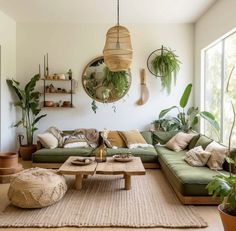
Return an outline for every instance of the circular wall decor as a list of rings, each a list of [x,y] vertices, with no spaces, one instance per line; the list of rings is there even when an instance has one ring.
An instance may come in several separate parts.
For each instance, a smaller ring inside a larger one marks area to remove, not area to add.
[[[94,59],[86,65],[82,75],[82,83],[84,88],[86,92],[93,100],[104,103],[111,103],[119,100],[125,96],[129,90],[131,83],[131,72],[130,71],[111,72],[107,67],[104,62],[103,55]]]

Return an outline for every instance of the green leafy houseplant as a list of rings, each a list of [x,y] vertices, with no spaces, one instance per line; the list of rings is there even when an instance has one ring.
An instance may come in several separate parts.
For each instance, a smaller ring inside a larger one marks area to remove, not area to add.
[[[192,89],[192,84],[188,84],[184,91],[179,103],[179,106],[173,106],[169,108],[165,109],[160,112],[159,117],[157,121],[154,121],[155,124],[163,119],[169,120],[168,121],[172,125],[168,127],[168,130],[181,130],[186,132],[191,129],[193,129],[195,125],[197,125],[199,121],[199,117],[201,117],[210,123],[215,130],[218,136],[219,126],[219,125],[215,118],[210,112],[204,111],[200,112],[198,108],[192,107],[190,107],[186,112],[186,108]],[[175,108],[178,112],[177,116],[168,118],[168,117],[164,118],[169,112]]]
[[[31,78],[31,79],[22,90],[20,87],[20,83],[16,81],[13,79],[7,79],[6,81],[9,87],[16,93],[18,100],[18,101],[14,103],[15,106],[20,108],[22,113],[21,119],[13,125],[16,127],[23,126],[25,129],[27,140],[27,144],[28,146],[33,145],[33,138],[34,132],[39,128],[35,127],[39,120],[46,116],[46,114],[40,115],[39,114],[41,110],[40,107],[39,103],[40,93],[37,91],[35,91],[36,82],[41,78],[38,74]]]
[[[104,87],[102,94],[103,98],[103,103],[107,103],[109,99],[110,100],[112,101],[114,99],[121,98],[127,91],[129,87],[129,72],[127,71],[114,72],[110,71],[106,66],[104,69],[104,78],[102,82],[102,86]],[[98,108],[94,99],[91,105],[93,110],[95,114]],[[116,107],[113,105],[114,112],[116,111]]]
[[[236,162],[235,161],[235,150],[232,150],[231,147],[232,138],[233,130],[235,126],[236,116],[235,106],[234,105],[233,98],[231,97],[230,101],[232,109],[233,115],[233,119],[231,127],[231,129],[228,142],[228,151],[226,159],[229,165],[229,175],[228,175],[221,173],[219,175],[215,176],[213,180],[207,185],[207,187],[209,194],[213,196],[213,198],[220,196],[222,203],[220,207],[223,211],[230,215],[235,216],[236,216],[236,176],[233,170],[235,166]],[[230,97],[230,91],[229,89],[231,76],[235,67],[234,66],[230,73],[227,84],[226,91],[229,95]],[[236,217],[234,219],[235,226],[233,227],[236,227]],[[222,218],[223,222],[224,224],[224,220]]]
[[[172,81],[172,77],[174,77],[175,84],[176,82],[176,77],[178,70],[179,72],[181,62],[180,61],[178,58],[178,56],[170,49],[169,49],[162,47],[161,52],[160,54],[156,54],[155,58],[151,61],[151,64],[155,75],[161,77],[161,81],[163,89],[166,89],[168,94],[170,93],[171,89]]]

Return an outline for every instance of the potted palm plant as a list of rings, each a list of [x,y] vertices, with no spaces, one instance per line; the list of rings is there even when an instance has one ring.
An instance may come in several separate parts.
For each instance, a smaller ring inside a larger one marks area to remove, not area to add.
[[[20,148],[19,152],[22,157],[23,160],[31,159],[32,154],[36,149],[36,145],[33,144],[33,138],[34,132],[39,128],[35,127],[39,120],[46,116],[46,114],[40,115],[39,115],[41,110],[39,101],[40,95],[39,91],[35,91],[35,87],[37,82],[40,78],[40,74],[38,74],[31,78],[31,79],[25,86],[24,88],[20,88],[20,83],[13,79],[7,79],[6,81],[8,85],[15,93],[17,97],[18,101],[14,103],[15,106],[20,108],[22,113],[21,119],[14,124],[14,127],[24,126],[23,127],[25,130],[27,140],[27,144],[24,145],[20,144]]]
[[[221,218],[225,231],[236,231],[236,176],[234,173],[235,163],[236,165],[235,158],[235,151],[232,151],[231,148],[232,136],[236,118],[236,112],[232,96],[230,101],[233,113],[233,120],[229,137],[228,146],[228,154],[226,160],[229,165],[229,175],[224,174],[220,173],[219,175],[215,176],[213,180],[207,185],[208,193],[214,197],[220,196],[222,203],[218,207]],[[226,91],[228,93],[230,93],[229,87],[232,74],[235,67],[233,67],[230,73],[228,80]]]

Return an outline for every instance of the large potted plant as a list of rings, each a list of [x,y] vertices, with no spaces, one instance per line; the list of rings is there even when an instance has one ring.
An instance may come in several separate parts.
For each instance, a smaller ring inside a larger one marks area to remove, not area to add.
[[[33,144],[33,138],[34,132],[39,128],[35,127],[39,120],[46,116],[46,114],[40,115],[39,115],[41,110],[39,101],[40,97],[40,93],[39,92],[35,90],[35,87],[37,82],[40,78],[39,74],[38,74],[31,78],[31,79],[25,86],[24,88],[20,88],[20,83],[16,81],[13,79],[7,79],[6,81],[8,85],[15,93],[17,97],[18,101],[14,103],[15,106],[20,108],[22,113],[21,115],[21,119],[14,124],[14,127],[24,126],[23,127],[25,130],[27,140],[27,144],[23,145],[21,143],[19,152],[22,157],[23,160],[31,159],[32,155],[32,154],[36,149],[36,145]]]
[[[176,130],[180,130],[186,132],[192,129],[197,125],[199,121],[199,117],[203,118],[204,119],[210,123],[215,130],[217,135],[219,130],[219,125],[215,118],[210,112],[204,111],[200,112],[198,108],[192,107],[188,108],[188,110],[186,110],[186,106],[187,106],[192,89],[192,84],[188,84],[183,93],[179,102],[179,106],[173,106],[169,108],[165,109],[160,112],[158,120],[154,120],[153,124],[157,127],[157,125],[161,125],[161,130],[167,131]],[[172,109],[176,109],[178,112],[177,116],[167,117],[166,116]]]
[[[224,174],[220,173],[219,175],[215,176],[213,180],[207,185],[208,193],[214,197],[220,196],[222,203],[218,207],[221,218],[225,231],[236,231],[236,182],[235,167],[236,162],[235,161],[235,150],[231,149],[232,136],[235,125],[236,115],[235,106],[235,102],[233,102],[233,98],[231,97],[230,101],[233,113],[233,119],[230,132],[228,144],[228,153],[226,159],[229,165],[229,175]],[[230,73],[227,84],[226,91],[230,96],[230,91],[229,89],[231,76],[235,67],[234,66]]]

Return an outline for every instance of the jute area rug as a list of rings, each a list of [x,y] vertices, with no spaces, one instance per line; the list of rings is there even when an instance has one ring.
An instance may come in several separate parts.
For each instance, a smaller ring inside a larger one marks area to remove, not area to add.
[[[83,181],[83,189],[79,191],[74,190],[73,177],[67,177],[68,181],[69,189],[63,199],[57,203],[47,208],[30,210],[17,208],[10,204],[6,207],[4,211],[0,213],[0,227],[62,227],[66,226],[83,227],[133,227],[137,228],[150,227],[172,227],[181,228],[206,227],[207,223],[200,217],[193,206],[182,206],[160,170],[148,170],[146,176],[140,176],[132,177],[132,189],[128,191],[123,190],[124,184],[124,179],[120,176],[108,176],[96,175],[88,178]]]

